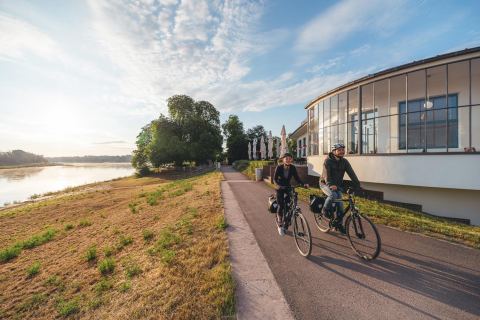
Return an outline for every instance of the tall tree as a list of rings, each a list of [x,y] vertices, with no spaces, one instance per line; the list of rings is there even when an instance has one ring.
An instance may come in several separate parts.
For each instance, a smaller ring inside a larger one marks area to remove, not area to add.
[[[245,133],[243,128],[243,124],[236,115],[230,115],[226,122],[222,125],[223,133],[226,139],[227,155],[228,161],[231,163],[237,160],[248,159],[248,155],[247,150],[248,144],[247,137]]]

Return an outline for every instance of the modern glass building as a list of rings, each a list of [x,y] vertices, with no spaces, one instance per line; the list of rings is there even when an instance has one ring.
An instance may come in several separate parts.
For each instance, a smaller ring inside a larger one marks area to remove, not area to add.
[[[359,79],[322,94],[306,106],[308,118],[308,175],[317,176],[321,175],[323,161],[334,143],[338,142],[346,144],[347,156],[362,182],[362,188],[382,192],[385,200],[422,205],[422,211],[441,216],[468,219],[474,224],[480,225],[480,47],[445,54],[389,69]]]

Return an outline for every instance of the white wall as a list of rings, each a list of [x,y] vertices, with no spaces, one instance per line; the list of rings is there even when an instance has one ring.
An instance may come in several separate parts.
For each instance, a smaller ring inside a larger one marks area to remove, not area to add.
[[[365,156],[353,156],[347,157],[361,182],[377,183],[440,188],[447,188],[473,190],[480,190],[480,154],[451,154],[449,155],[419,155]],[[323,162],[326,156],[312,156],[308,158],[308,175],[318,176],[321,174]]]
[[[369,183],[364,183],[363,188],[370,190],[380,191],[384,193],[384,199],[394,201],[406,203],[418,204],[422,205],[422,211],[439,216],[469,219],[473,225],[480,225],[480,191],[476,190],[464,190],[452,189],[434,188],[416,187],[393,185]]]

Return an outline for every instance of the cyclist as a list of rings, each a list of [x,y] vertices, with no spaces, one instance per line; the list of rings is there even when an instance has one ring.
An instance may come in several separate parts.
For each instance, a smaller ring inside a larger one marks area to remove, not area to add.
[[[344,159],[345,151],[345,146],[340,143],[335,143],[332,147],[330,152],[324,162],[323,169],[320,181],[320,188],[327,197],[322,210],[322,214],[328,217],[332,217],[332,204],[334,200],[341,199],[344,186],[343,185],[343,178],[346,171],[352,182],[352,186],[355,190],[360,188],[360,183],[355,173],[348,160]],[[333,221],[333,226],[339,231],[344,234],[346,233],[345,229],[342,223],[343,215],[343,202],[337,202],[338,208],[337,215]]]
[[[291,178],[294,177],[297,182],[302,185],[306,188],[308,188],[308,184],[304,184],[298,175],[296,167],[292,164],[293,160],[293,156],[289,153],[285,153],[281,158],[283,163],[278,165],[275,170],[274,177],[274,182],[278,187],[276,191],[278,205],[277,212],[278,231],[281,236],[285,235],[285,230],[283,224],[283,214],[287,199],[284,198],[285,193],[288,197],[288,192],[283,187],[289,187]]]

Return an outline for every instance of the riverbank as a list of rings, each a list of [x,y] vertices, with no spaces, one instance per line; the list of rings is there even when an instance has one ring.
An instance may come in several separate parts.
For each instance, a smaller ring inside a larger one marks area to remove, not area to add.
[[[65,164],[55,163],[32,163],[34,164],[30,164],[12,165],[0,165],[0,169],[15,169],[22,168],[37,167],[41,167],[58,166],[63,165]]]
[[[75,192],[55,194],[49,199],[0,211],[0,314],[1,319],[26,318],[45,319],[57,315],[62,317],[74,314],[79,318],[127,319],[183,319],[187,318],[208,319],[234,315],[233,284],[231,277],[220,190],[221,173],[212,172],[207,174],[167,181],[157,177],[136,178],[132,177],[97,183],[92,188],[78,187]]]

